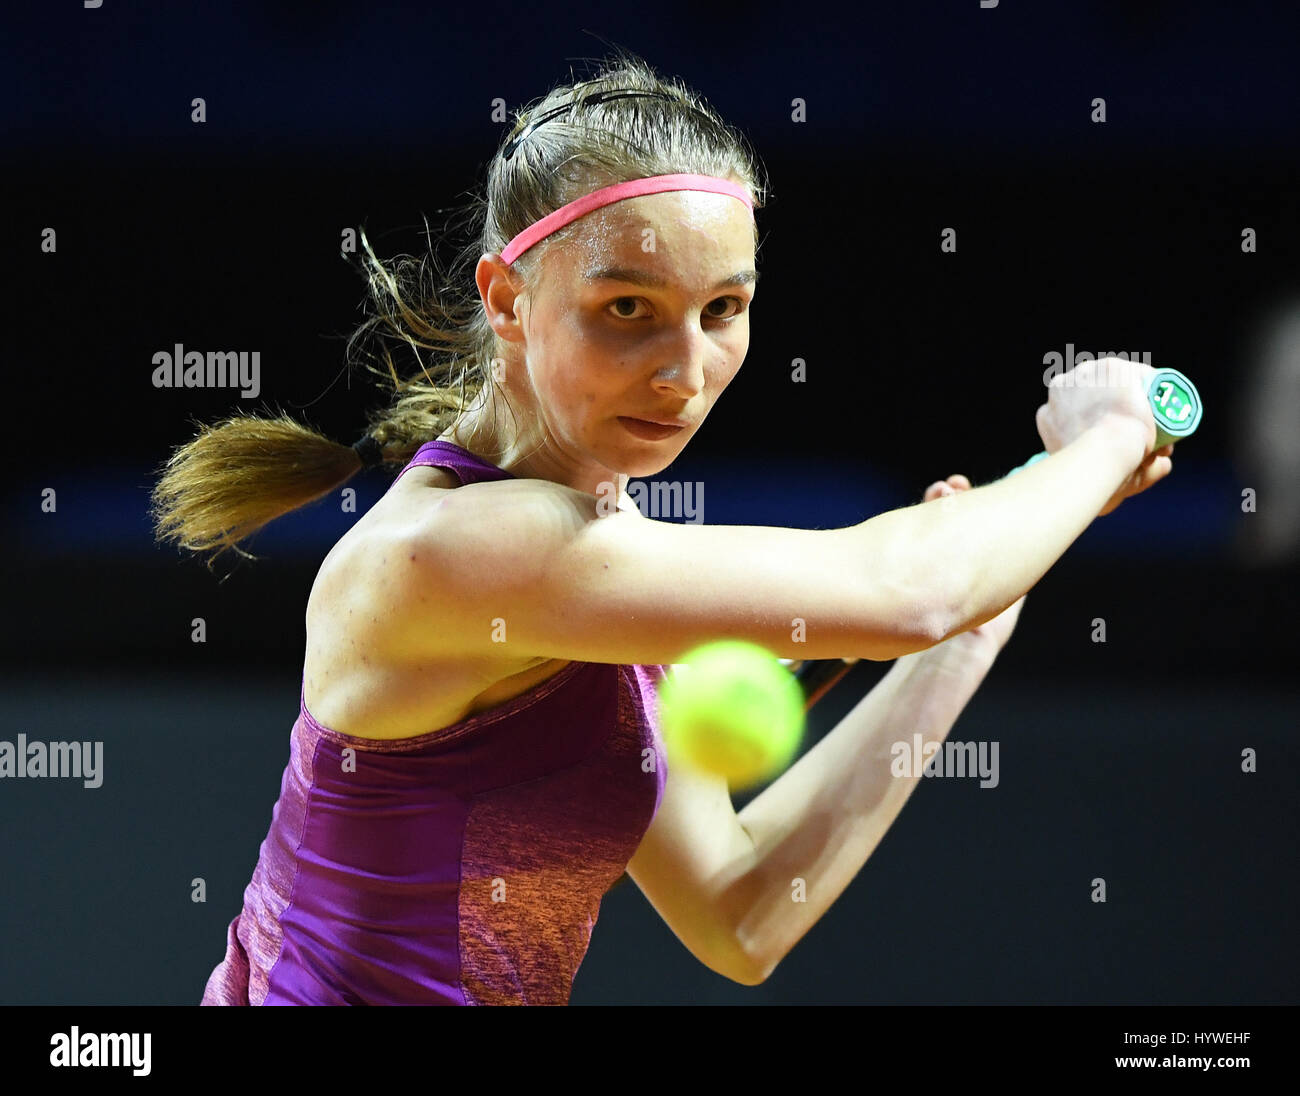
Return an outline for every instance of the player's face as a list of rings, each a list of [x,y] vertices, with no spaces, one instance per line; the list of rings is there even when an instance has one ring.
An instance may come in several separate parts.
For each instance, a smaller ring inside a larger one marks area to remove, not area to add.
[[[755,269],[753,222],[748,209],[729,195],[679,190],[613,203],[584,217],[544,257],[542,283],[523,324],[527,372],[552,444],[576,458],[635,477],[656,473],[675,460],[741,366],[749,346],[749,308],[755,292],[754,281],[727,281]],[[662,439],[627,418],[685,422],[685,427]],[[640,275],[662,284],[638,284]]]

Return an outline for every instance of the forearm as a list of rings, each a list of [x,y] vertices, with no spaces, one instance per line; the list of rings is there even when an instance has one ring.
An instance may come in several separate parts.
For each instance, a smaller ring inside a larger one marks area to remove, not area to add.
[[[930,633],[940,642],[995,617],[1034,586],[1088,526],[1140,463],[1143,443],[1137,426],[1113,419],[1088,430],[1054,454],[1011,477],[978,488],[882,514],[857,527],[864,531],[879,523],[866,542],[861,581],[880,582],[882,574],[907,575],[904,585],[926,604],[932,623]]]
[[[920,777],[891,775],[892,747],[897,742],[942,742],[995,660],[991,646],[961,635],[942,645],[898,659],[872,691],[822,740],[740,812],[738,817],[754,844],[752,863],[730,895],[740,911],[735,919],[737,938],[758,972],[765,978],[835,901],[871,855],[907,801]]]

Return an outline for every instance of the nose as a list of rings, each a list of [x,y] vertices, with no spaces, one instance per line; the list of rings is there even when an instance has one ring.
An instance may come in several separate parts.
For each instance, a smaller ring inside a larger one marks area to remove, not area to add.
[[[705,363],[709,352],[708,339],[698,327],[693,326],[687,329],[668,362],[657,371],[654,377],[654,385],[659,391],[687,400],[700,393],[704,387],[705,373]]]

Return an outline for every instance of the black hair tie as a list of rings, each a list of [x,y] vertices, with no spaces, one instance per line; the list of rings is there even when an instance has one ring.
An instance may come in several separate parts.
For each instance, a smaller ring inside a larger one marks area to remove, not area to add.
[[[358,454],[361,459],[363,467],[369,468],[382,463],[384,459],[382,446],[378,440],[370,434],[366,434],[351,446]]]
[[[541,113],[527,123],[521,131],[507,142],[503,148],[501,154],[503,160],[509,160],[522,142],[540,125],[576,107],[627,98],[654,98],[686,106],[700,113],[693,105],[660,90],[608,89],[589,94],[583,99],[571,99],[565,103]],[[574,87],[584,86],[585,82]]]

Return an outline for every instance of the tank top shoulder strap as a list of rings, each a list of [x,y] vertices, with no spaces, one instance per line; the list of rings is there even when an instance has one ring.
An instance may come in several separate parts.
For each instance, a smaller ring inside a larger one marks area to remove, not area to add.
[[[457,478],[462,486],[474,482],[515,478],[513,474],[448,441],[434,440],[423,444],[395,477],[393,483],[414,466],[433,466],[451,471]]]

